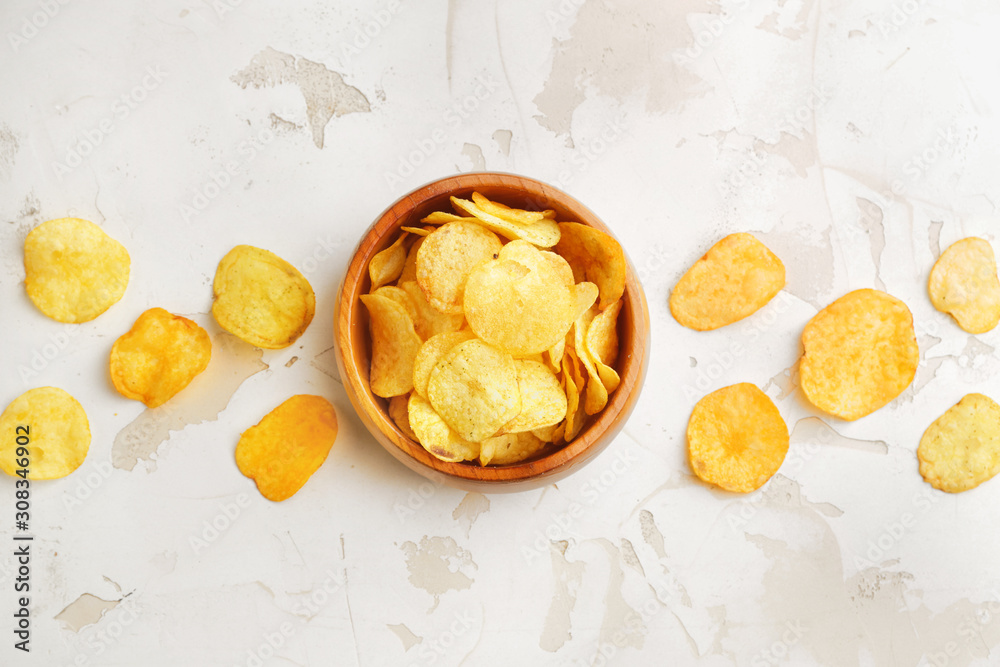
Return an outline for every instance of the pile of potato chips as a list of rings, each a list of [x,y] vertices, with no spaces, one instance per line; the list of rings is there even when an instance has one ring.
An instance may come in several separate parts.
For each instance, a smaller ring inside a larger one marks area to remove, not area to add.
[[[370,389],[374,395],[389,399],[388,412],[405,436],[416,439],[431,455],[448,462],[478,461],[481,466],[519,463],[576,438],[590,416],[602,411],[621,380],[614,368],[618,353],[617,322],[625,286],[626,265],[622,247],[608,234],[583,224],[556,221],[554,211],[530,211],[508,207],[474,192],[469,199],[451,198],[456,213],[436,211],[420,220],[426,227],[404,226],[396,240],[369,261],[370,292],[360,297],[369,313],[371,341]]]

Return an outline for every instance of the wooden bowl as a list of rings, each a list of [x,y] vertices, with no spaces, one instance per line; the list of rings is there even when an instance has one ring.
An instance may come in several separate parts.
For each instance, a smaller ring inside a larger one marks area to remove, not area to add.
[[[608,446],[624,425],[637,400],[645,375],[649,353],[649,317],[643,290],[629,262],[623,308],[618,318],[620,353],[615,367],[622,380],[603,411],[592,417],[572,442],[539,458],[515,465],[481,467],[476,462],[452,463],[439,460],[400,431],[388,414],[388,400],[373,395],[369,386],[370,346],[367,310],[358,298],[370,290],[368,266],[372,257],[396,240],[401,226],[419,225],[419,220],[434,210],[452,211],[449,196],[468,198],[474,190],[509,206],[534,210],[555,209],[559,221],[577,221],[611,233],[595,214],[567,194],[541,182],[521,176],[498,173],[469,173],[434,181],[399,199],[378,218],[360,240],[339,290],[334,323],[338,365],[343,385],[359,417],[378,442],[401,463],[433,482],[486,493],[528,490],[550,484],[577,470]]]

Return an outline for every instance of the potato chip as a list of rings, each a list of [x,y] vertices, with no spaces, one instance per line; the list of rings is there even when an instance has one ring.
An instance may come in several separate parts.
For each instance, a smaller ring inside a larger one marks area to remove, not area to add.
[[[407,393],[413,389],[413,368],[414,360],[422,342],[414,330],[413,323],[404,307],[391,299],[381,295],[369,294],[359,297],[368,309],[372,344],[370,383],[371,390],[375,395],[386,398]]]
[[[597,285],[600,295],[600,309],[603,310],[621,298],[624,292],[627,266],[623,249],[619,243],[609,235],[597,229],[579,223],[565,222],[558,224],[561,236],[559,243],[554,248],[557,253],[566,259],[572,268],[577,282],[588,281]]]
[[[189,319],[174,315],[161,308],[152,308],[141,314],[129,331],[116,340],[111,350],[109,366],[112,383],[123,397],[141,401],[151,408],[160,406],[182,390],[207,367],[211,357],[211,340],[204,329]]]
[[[416,281],[408,281],[399,285],[408,294],[415,308],[415,313],[413,317],[415,330],[424,341],[437,334],[460,330],[465,319],[463,314],[452,314],[444,313],[431,306]]]
[[[803,355],[799,365],[800,385],[806,397],[818,408],[841,419],[852,421],[871,413],[895,399],[913,380],[919,360],[919,352],[914,333],[912,315],[903,302],[885,293],[871,289],[862,289],[848,293],[819,312],[806,326],[802,335]]]
[[[941,491],[956,493],[972,489],[996,476],[1000,470],[1000,406],[986,395],[970,393],[931,424],[922,437],[917,452],[920,463],[920,472],[925,481]]]
[[[593,360],[607,366],[612,366],[617,359],[618,351],[617,318],[624,301],[620,299],[594,317],[586,334],[586,347]]]
[[[588,380],[586,384],[586,389],[584,409],[587,415],[592,415],[604,409],[608,400],[608,392],[585,345],[585,333],[588,329],[597,312],[594,307],[579,316],[574,325],[574,349],[577,358],[583,365],[588,375]]]
[[[476,337],[472,331],[458,331],[438,334],[429,338],[420,347],[413,363],[413,390],[422,397],[427,398],[427,387],[431,373],[438,362],[446,353],[459,344]]]
[[[563,436],[567,443],[573,440],[582,428],[585,421],[585,415],[583,407],[580,401],[580,395],[584,385],[574,368],[575,362],[572,348],[567,347],[563,360],[563,367],[562,380],[567,398],[567,412]]]
[[[469,340],[454,347],[442,357],[432,371],[428,382],[427,395],[430,403],[445,422],[463,439],[478,443],[497,434],[501,427],[517,415],[521,408],[516,366],[510,355],[480,340]]]
[[[390,416],[394,422],[406,436],[415,441],[418,440],[409,423],[409,410],[408,406],[410,393],[392,397],[389,401],[388,411]]]
[[[123,246],[90,221],[74,218],[63,218],[44,222],[27,235],[24,246],[25,286],[29,298],[46,315],[60,322],[79,323],[93,320],[122,298],[128,283],[130,268],[129,254]]]
[[[518,359],[514,361],[517,374],[517,381],[521,404],[520,412],[502,427],[501,433],[519,433],[546,426],[554,426],[565,418],[567,410],[567,399],[558,379],[552,371],[543,363],[528,360]]]
[[[79,402],[63,389],[52,387],[41,387],[27,391],[10,403],[0,417],[0,467],[7,475],[35,480],[57,479],[67,476],[79,467],[86,457],[92,439],[87,416]],[[20,475],[19,470],[28,470]]]
[[[407,313],[414,324],[416,330],[417,308],[410,294],[398,286],[386,285],[372,292],[374,294],[388,298],[402,306]]]
[[[485,227],[505,238],[512,240],[521,239],[539,247],[551,247],[556,245],[560,238],[560,229],[557,223],[550,219],[546,218],[529,225],[521,224],[507,220],[485,212],[472,201],[451,197],[452,204],[456,209],[461,210],[475,217]]]
[[[551,264],[540,257],[540,252],[524,244],[536,256],[534,260],[515,261],[498,255],[498,259],[484,262],[471,273],[466,284],[464,303],[466,320],[480,338],[515,356],[520,356],[543,352],[555,345],[564,337],[572,324],[575,292],[566,287]]]
[[[397,286],[410,281],[416,281],[416,265],[417,253],[425,237],[417,237],[414,243],[410,247],[402,271],[397,282]]]
[[[481,443],[479,461],[482,466],[491,465],[511,465],[523,462],[545,449],[546,442],[540,439],[529,431],[525,432],[511,433],[487,439]]]
[[[962,329],[973,334],[985,333],[995,328],[1000,321],[1000,280],[997,275],[995,256],[991,245],[983,239],[969,237],[956,242],[942,253],[931,271],[928,284],[929,294],[935,309],[951,315]]]
[[[543,212],[532,211],[510,208],[503,204],[489,200],[484,196],[477,192],[473,192],[471,198],[474,204],[483,211],[489,214],[518,224],[529,225],[543,220],[545,216]]]
[[[769,302],[785,286],[785,268],[781,261],[759,240],[746,232],[728,235],[718,242],[684,274],[673,289],[669,301],[671,312],[679,324],[700,331],[713,330],[733,323],[751,315]]]
[[[406,259],[407,251],[404,244],[407,234],[404,230],[399,236],[394,243],[387,248],[377,253],[369,262],[369,274],[371,282],[371,293],[382,287],[394,281],[401,275]]]
[[[421,237],[429,235],[433,230],[428,228],[413,227],[407,226],[402,226],[400,230],[411,233]]]
[[[700,479],[729,491],[746,493],[758,489],[778,471],[786,455],[789,444],[789,434],[786,424],[771,399],[753,384],[741,383],[720,389],[705,396],[695,405],[688,423],[687,434],[689,462],[693,471]]]
[[[214,283],[214,301],[212,313],[221,327],[252,345],[267,349],[279,349],[289,346],[302,335],[312,320],[315,310],[315,296],[310,284],[296,268],[270,251],[246,245],[238,245],[228,252],[218,265]]]
[[[459,221],[468,222],[478,222],[477,218],[470,216],[463,216],[448,212],[440,211],[435,211],[420,220],[422,222],[432,224],[443,224],[449,222]]]
[[[327,399],[313,395],[294,395],[269,413],[256,425],[243,432],[236,447],[235,458],[241,473],[254,480],[261,495],[273,501],[282,501],[294,495],[320,467],[326,459],[337,437],[338,423],[336,412]]]
[[[468,275],[480,264],[492,259],[500,252],[502,245],[497,236],[479,224],[467,222],[451,222],[442,226],[425,238],[417,255],[416,278],[429,303],[439,311],[452,314],[460,314],[463,310],[463,296]]]
[[[566,340],[564,336],[557,343],[547,350],[546,355],[546,361],[555,373],[560,372],[562,365],[562,359],[565,349]]]
[[[415,392],[409,399],[409,419],[411,427],[421,445],[432,455],[446,462],[458,462],[475,459],[480,455],[480,445],[476,442],[471,442],[462,438],[446,423],[429,402]]]
[[[564,425],[565,421],[563,420],[556,424],[535,428],[530,431],[534,436],[546,443],[554,442],[557,431],[560,427],[560,425]]]

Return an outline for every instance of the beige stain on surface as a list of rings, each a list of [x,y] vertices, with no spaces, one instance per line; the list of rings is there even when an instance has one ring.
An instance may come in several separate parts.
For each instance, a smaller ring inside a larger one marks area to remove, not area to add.
[[[387,628],[391,630],[400,640],[403,645],[404,651],[408,651],[414,646],[423,642],[423,638],[414,634],[405,624],[387,624]]]
[[[790,444],[795,445],[814,443],[823,446],[832,446],[863,451],[884,456],[888,453],[888,446],[885,441],[856,439],[843,436],[821,419],[817,417],[806,417],[798,420],[793,427],[790,436]]]
[[[509,156],[512,137],[512,130],[498,129],[492,134],[492,138],[504,156]]]
[[[471,492],[466,494],[462,500],[452,513],[452,518],[462,524],[465,529],[466,536],[468,536],[472,526],[480,515],[490,510],[490,501],[488,497],[480,493],[475,492]]]
[[[431,611],[439,604],[441,595],[449,591],[463,590],[470,588],[474,580],[470,574],[478,568],[470,552],[458,546],[452,537],[429,537],[425,535],[418,544],[408,540],[400,547],[406,560],[410,583],[432,595],[435,601]]]
[[[88,593],[84,593],[53,617],[62,623],[71,631],[78,632],[84,627],[98,622],[106,613],[119,605],[121,600],[109,601]]]
[[[16,155],[19,149],[19,142],[16,134],[12,131],[10,127],[4,123],[0,121],[0,182],[8,182],[11,178]]]
[[[586,564],[581,561],[569,561],[565,555],[567,543],[552,543],[550,553],[552,565],[554,590],[538,645],[544,650],[553,653],[561,649],[572,638],[571,623],[571,615],[576,605],[579,591],[582,585]]]

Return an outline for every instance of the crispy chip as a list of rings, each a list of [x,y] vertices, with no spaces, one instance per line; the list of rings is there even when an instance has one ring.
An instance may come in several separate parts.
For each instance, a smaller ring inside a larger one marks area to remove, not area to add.
[[[464,301],[466,318],[472,328],[480,338],[515,356],[522,356],[542,352],[557,344],[565,335],[571,326],[576,292],[567,288],[552,265],[541,257],[541,253],[527,244],[521,246],[535,255],[535,259],[517,261],[505,258],[502,251],[496,260],[484,262],[471,273],[467,282]],[[505,248],[517,243],[512,241]]]
[[[596,308],[592,308],[579,316],[574,325],[574,350],[579,361],[584,367],[588,375],[588,380],[586,384],[585,405],[584,409],[587,415],[592,415],[604,409],[608,400],[608,392],[585,345],[585,334],[596,314]]]
[[[46,315],[60,322],[79,323],[93,320],[122,298],[129,280],[130,258],[125,248],[91,221],[73,218],[63,218],[44,222],[27,235],[24,246],[25,284],[28,297]]]
[[[518,433],[546,426],[554,426],[565,418],[567,410],[567,399],[558,379],[552,371],[543,363],[527,360],[519,359],[514,361],[517,373],[517,381],[521,402],[521,409],[518,415],[502,426],[501,433]]]
[[[421,237],[429,235],[433,230],[429,228],[412,227],[408,226],[402,226],[400,230],[411,233]]]
[[[410,247],[402,271],[397,282],[397,286],[401,285],[406,282],[412,281],[416,281],[416,267],[417,253],[425,237],[417,237],[414,243]]]
[[[556,245],[560,238],[560,226],[551,219],[546,218],[529,225],[521,224],[504,219],[483,211],[472,201],[451,197],[452,204],[459,210],[466,212],[478,219],[481,224],[499,235],[511,240],[521,239],[539,247],[551,247]]]
[[[420,347],[413,363],[413,390],[422,397],[427,398],[427,387],[431,373],[438,362],[446,353],[459,344],[476,337],[472,331],[465,330],[463,331],[442,333],[429,338]]]
[[[396,286],[386,285],[372,292],[373,294],[385,297],[397,303],[404,308],[416,328],[417,312],[417,308],[410,294],[400,287]]]
[[[406,436],[415,441],[418,440],[410,425],[409,418],[409,408],[408,406],[410,393],[392,397],[389,401],[388,411],[390,416],[394,422]]]
[[[429,303],[439,311],[452,314],[460,314],[463,310],[463,296],[468,275],[480,264],[491,259],[500,252],[502,245],[497,236],[479,224],[467,222],[451,222],[442,226],[425,238],[417,255],[416,278]]]
[[[577,371],[573,368],[575,364],[573,349],[567,346],[566,353],[563,357],[563,367],[562,380],[567,398],[567,411],[563,436],[567,443],[572,441],[582,428],[585,421],[584,407],[580,401],[580,393],[584,386]]]
[[[620,299],[594,317],[586,334],[586,348],[595,362],[599,362],[603,365],[612,366],[617,359],[618,351],[617,318],[624,301]]]
[[[461,328],[465,320],[463,314],[450,314],[439,311],[428,302],[423,292],[414,280],[399,284],[401,288],[409,295],[415,308],[414,321],[415,328],[418,334],[425,341],[436,334],[457,331]]]
[[[294,495],[323,464],[337,436],[338,424],[336,412],[327,399],[313,395],[297,395],[288,399],[269,413],[256,425],[243,432],[236,447],[235,458],[240,471],[246,476],[254,480],[261,495],[273,501],[282,501]]]
[[[533,429],[530,432],[545,443],[554,442],[557,430],[559,429],[560,425],[565,424],[565,420],[558,423],[548,426],[541,427]]]
[[[479,442],[497,434],[501,427],[517,415],[521,408],[516,366],[510,355],[480,340],[469,340],[454,347],[439,360],[430,375],[427,391],[428,399],[438,414],[459,436],[468,441]]]
[[[669,302],[671,313],[681,325],[700,331],[712,330],[731,324],[752,314],[768,303],[785,286],[785,268],[781,261],[759,240],[746,232],[728,235],[718,242],[681,277],[671,294]]]
[[[511,433],[488,439],[482,442],[479,459],[481,466],[492,465],[510,465],[523,462],[544,449],[546,443],[529,431],[527,432]]]
[[[387,297],[374,294],[360,296],[369,313],[372,348],[370,378],[371,391],[378,396],[386,398],[407,393],[413,389],[413,370],[414,360],[421,345],[421,340],[414,330],[413,323],[404,307]]]
[[[786,424],[771,399],[753,384],[741,383],[720,389],[705,396],[695,405],[688,423],[687,434],[689,462],[693,471],[702,480],[733,492],[749,492],[759,488],[778,471],[788,450],[789,436]]]
[[[503,204],[489,200],[484,196],[477,192],[473,192],[471,197],[474,204],[486,213],[517,224],[528,225],[541,221],[545,218],[545,214],[541,212],[510,208]]]
[[[238,245],[228,252],[218,265],[214,283],[214,301],[212,313],[221,327],[245,341],[260,348],[279,349],[291,345],[306,329],[312,320],[315,310],[315,295],[309,283],[297,269],[270,251],[246,245]]]
[[[624,292],[626,276],[626,262],[622,246],[613,238],[604,232],[580,223],[567,222],[558,224],[561,236],[559,243],[555,247],[555,251],[567,260],[573,270],[576,282],[588,281],[597,285],[600,295],[600,309],[603,310],[621,298]]]
[[[123,397],[141,401],[151,408],[158,407],[182,390],[207,367],[211,357],[211,340],[203,328],[189,319],[174,315],[161,308],[152,308],[141,314],[129,331],[118,338],[111,349],[109,366],[112,383]]]
[[[956,493],[972,489],[996,476],[1000,470],[1000,406],[986,395],[970,393],[931,424],[922,437],[917,452],[920,463],[920,472],[925,481],[941,491]]]
[[[566,340],[563,336],[557,343],[547,350],[546,355],[546,361],[556,373],[560,372],[562,365],[562,358],[565,350]]]
[[[469,216],[463,216],[448,212],[440,211],[435,211],[420,220],[422,222],[432,224],[442,224],[455,221],[474,222],[478,223],[478,221],[475,217]]]
[[[14,400],[0,416],[0,468],[8,475],[25,477],[31,480],[42,480],[62,478],[70,474],[82,464],[89,450],[91,435],[87,415],[79,402],[64,390],[53,387],[42,387],[29,390]],[[28,470],[20,476],[18,470]]]
[[[913,380],[919,360],[919,352],[914,333],[912,315],[903,302],[885,293],[870,289],[862,289],[848,293],[819,312],[806,326],[802,335],[803,355],[799,364],[800,384],[805,395],[813,405],[830,414],[851,422],[877,410],[897,397]]]
[[[412,429],[421,445],[432,455],[446,462],[459,462],[478,458],[480,451],[480,445],[462,438],[446,423],[429,402],[414,392],[409,399],[409,421]]]
[[[401,275],[407,256],[407,251],[404,244],[407,234],[404,230],[392,245],[376,254],[369,262],[369,274],[371,282],[371,292],[378,290],[381,286],[386,285],[394,281]]]
[[[935,309],[951,315],[962,329],[973,334],[985,333],[995,328],[1000,321],[1000,286],[994,252],[989,242],[979,238],[969,237],[956,242],[943,252],[932,269],[928,284],[929,294]]]

